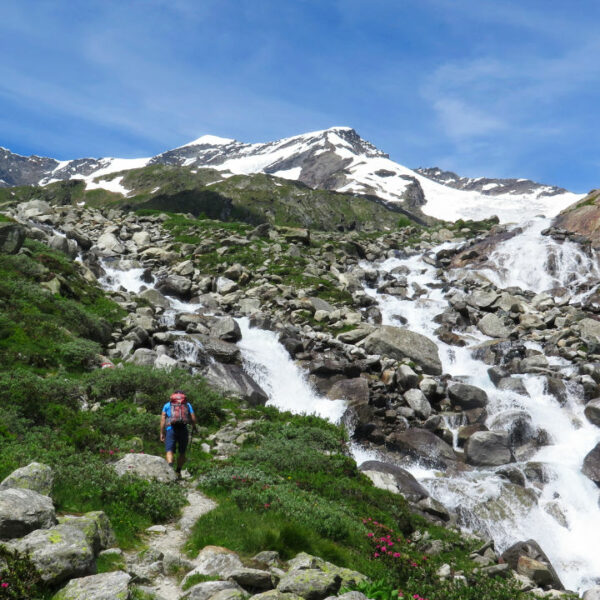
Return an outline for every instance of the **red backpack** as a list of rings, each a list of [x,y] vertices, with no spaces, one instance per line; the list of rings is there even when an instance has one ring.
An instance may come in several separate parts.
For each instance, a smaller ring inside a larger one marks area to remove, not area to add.
[[[184,426],[188,424],[190,419],[190,413],[186,396],[183,392],[174,392],[170,398],[170,412],[169,425],[174,426]]]

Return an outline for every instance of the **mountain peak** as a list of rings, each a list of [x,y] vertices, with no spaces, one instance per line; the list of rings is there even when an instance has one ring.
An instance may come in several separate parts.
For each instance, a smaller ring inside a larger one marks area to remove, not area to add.
[[[193,146],[202,145],[217,146],[228,145],[237,141],[229,138],[225,138],[208,134],[206,134],[177,148],[183,148]]]

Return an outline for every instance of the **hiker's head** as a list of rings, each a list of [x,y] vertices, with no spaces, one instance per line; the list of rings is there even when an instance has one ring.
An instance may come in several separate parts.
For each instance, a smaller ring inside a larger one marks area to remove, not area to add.
[[[181,390],[177,390],[170,396],[170,400],[173,402],[181,403],[186,402],[187,398],[186,394],[182,391]]]

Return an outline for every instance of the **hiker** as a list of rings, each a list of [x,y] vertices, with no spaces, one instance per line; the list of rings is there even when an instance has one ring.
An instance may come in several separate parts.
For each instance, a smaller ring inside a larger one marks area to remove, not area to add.
[[[197,423],[195,415],[191,404],[187,402],[187,398],[184,392],[180,391],[176,391],[170,396],[170,401],[165,404],[162,411],[160,426],[160,440],[165,442],[166,459],[170,466],[173,467],[175,450],[178,450],[177,465],[176,469],[177,477],[181,479],[181,470],[185,460],[185,454],[188,443],[188,432],[187,425],[191,423],[194,429]]]

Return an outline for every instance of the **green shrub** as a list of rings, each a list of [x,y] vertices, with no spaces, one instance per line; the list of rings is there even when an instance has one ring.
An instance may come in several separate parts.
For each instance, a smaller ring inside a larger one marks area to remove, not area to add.
[[[41,577],[35,566],[28,556],[19,554],[17,551],[11,551],[0,545],[0,599],[13,600],[33,600],[42,598],[42,589],[43,589]]]

